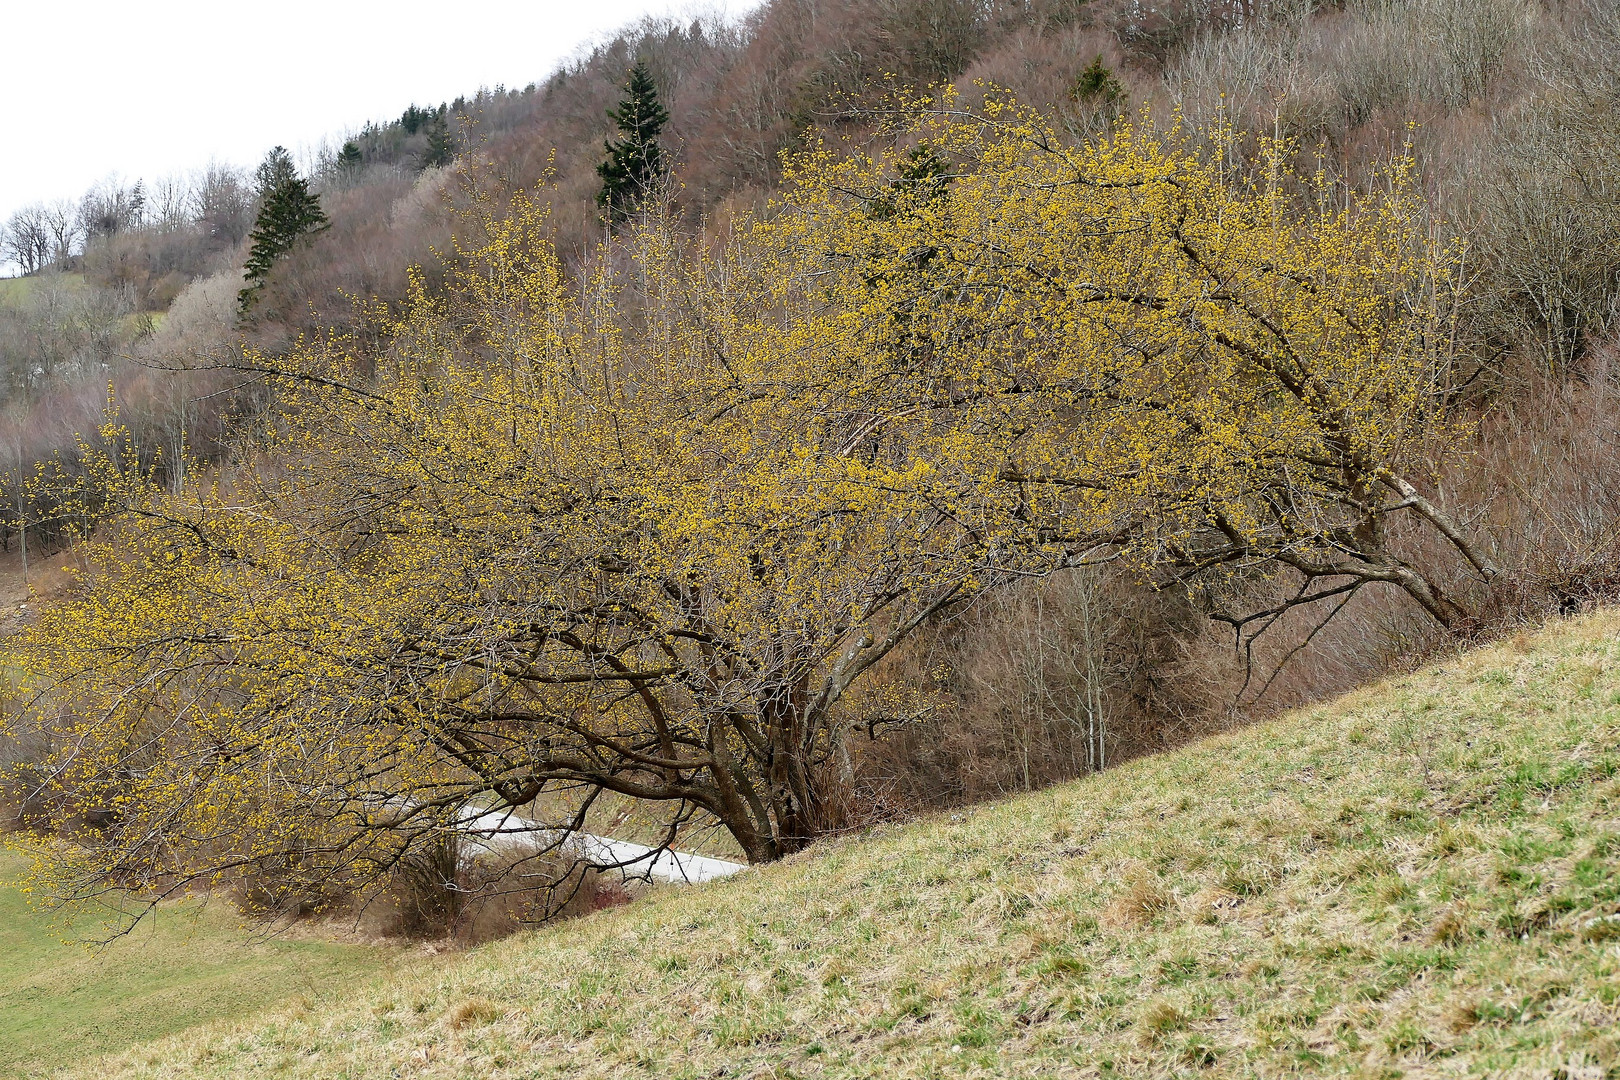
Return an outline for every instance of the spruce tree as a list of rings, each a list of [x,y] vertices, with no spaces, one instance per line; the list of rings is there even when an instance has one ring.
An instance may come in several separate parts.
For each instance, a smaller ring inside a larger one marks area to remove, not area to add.
[[[445,108],[442,104],[435,114],[423,124],[427,134],[427,144],[422,163],[423,169],[448,166],[454,158],[454,143],[449,130]]]
[[[1115,107],[1127,97],[1125,88],[1105,63],[1100,53],[1077,77],[1070,91],[1070,99],[1078,103],[1092,105],[1107,109]]]
[[[336,157],[336,165],[340,170],[351,173],[358,170],[363,163],[363,154],[355,140],[347,140]]]
[[[286,168],[272,167],[278,160],[275,150],[260,169],[260,179],[273,181],[275,185],[264,194],[250,239],[252,243],[244,269],[245,285],[238,295],[240,310],[246,313],[277,259],[291,249],[300,237],[319,231],[329,224],[316,196],[309,191],[307,181],[296,173],[284,151],[278,147]]]
[[[658,137],[670,116],[658,101],[656,86],[644,61],[638,60],[630,73],[625,89],[625,95],[618,108],[608,113],[620,132],[622,138],[605,142],[607,157],[596,169],[603,183],[596,200],[612,223],[622,221],[631,215],[657,186],[664,174],[663,152]]]
[[[430,108],[424,109],[411,104],[403,113],[400,122],[407,135],[414,135],[425,124],[431,120],[434,111]]]
[[[255,171],[255,197],[262,203],[272,192],[289,178],[296,176],[296,170],[290,154],[285,147],[278,145],[271,149]]]

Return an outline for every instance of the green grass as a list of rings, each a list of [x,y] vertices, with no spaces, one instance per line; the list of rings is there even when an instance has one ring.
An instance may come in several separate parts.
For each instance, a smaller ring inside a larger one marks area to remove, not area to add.
[[[824,844],[783,864],[510,939],[333,1004],[297,1007],[138,1049],[79,1074],[100,1077],[1045,1077],[1518,1076],[1592,1080],[1620,1075],[1620,615],[1607,613],[1373,687],[1336,702],[1039,794]]]
[[[17,278],[0,278],[0,305],[13,304],[20,302],[30,293],[33,287],[33,280],[29,278],[15,277]]]
[[[48,1069],[148,1041],[226,1016],[238,1016],[301,997],[316,998],[338,986],[348,990],[386,969],[400,955],[394,950],[298,940],[252,941],[220,904],[200,913],[194,904],[164,908],[153,924],[99,952],[61,942],[63,930],[27,904],[18,890],[0,887],[0,1076],[36,1077]],[[0,881],[20,873],[22,860],[14,854],[0,853]]]
[[[84,278],[82,273],[72,272],[70,273],[45,273],[24,277],[0,278],[0,304],[14,304],[23,302],[46,281],[58,282],[72,292],[84,288]]]

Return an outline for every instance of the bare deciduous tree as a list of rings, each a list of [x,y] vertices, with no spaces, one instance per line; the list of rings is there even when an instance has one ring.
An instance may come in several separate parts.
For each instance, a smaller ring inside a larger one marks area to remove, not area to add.
[[[14,212],[8,220],[4,234],[4,254],[19,265],[24,274],[34,274],[49,264],[51,249],[50,231],[46,221],[46,208],[41,204],[33,204]]]
[[[252,224],[253,195],[242,173],[230,166],[215,162],[198,174],[192,188],[191,207],[195,219],[212,237],[233,246],[247,236]]]
[[[67,267],[81,241],[85,238],[78,209],[71,200],[59,199],[44,206],[42,218],[50,237],[51,259],[57,267]]]
[[[82,197],[79,207],[79,226],[88,242],[98,237],[111,237],[139,225],[144,217],[146,199],[143,182],[138,180],[127,188],[119,178],[112,176],[99,183]]]

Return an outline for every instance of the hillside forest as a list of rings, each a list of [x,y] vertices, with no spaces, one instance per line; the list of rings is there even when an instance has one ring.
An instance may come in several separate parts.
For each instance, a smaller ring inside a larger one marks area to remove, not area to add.
[[[768,864],[832,835],[1068,779],[1338,693],[1442,651],[1616,599],[1620,568],[1620,10],[1613,0],[771,0],[743,20],[646,20],[520,91],[498,87],[372,124],[300,166],[279,146],[257,168],[100,185],[80,198],[25,208],[4,224],[0,247],[24,275],[0,282],[0,538],[22,561],[66,557],[75,573],[7,638],[0,797],[34,839],[34,887],[65,902],[133,894],[143,904],[207,887],[267,916],[344,910],[387,892],[409,929],[445,931],[481,902],[516,904],[526,919],[599,902],[567,838],[588,832]],[[468,823],[494,811],[545,823],[527,849],[475,860],[458,850]]]

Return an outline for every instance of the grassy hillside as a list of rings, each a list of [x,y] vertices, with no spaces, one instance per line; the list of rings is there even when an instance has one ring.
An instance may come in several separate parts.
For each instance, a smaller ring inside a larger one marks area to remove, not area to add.
[[[0,1077],[41,1075],[46,1066],[80,1061],[226,1016],[239,1016],[302,995],[317,996],[337,986],[349,988],[383,970],[400,955],[396,950],[287,940],[251,942],[221,906],[202,913],[182,907],[162,910],[158,921],[99,953],[60,942],[61,931],[45,916],[29,909],[20,892],[0,887]],[[20,857],[0,852],[0,882],[20,870]]]
[[[1602,614],[1387,682],[1338,702],[1069,785],[954,816],[825,844],[787,863],[703,889],[666,891],[645,902],[480,949],[448,970],[425,972],[328,1007],[300,1007],[223,1031],[158,1043],[84,1076],[743,1077],[1498,1075],[1591,1078],[1620,1075],[1620,614]]]
[[[25,302],[43,283],[48,281],[57,283],[71,291],[78,292],[86,286],[82,273],[71,272],[56,274],[45,274],[22,277],[0,278],[0,303],[17,304]]]

